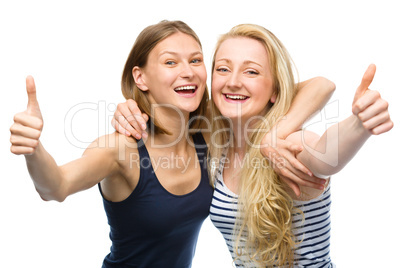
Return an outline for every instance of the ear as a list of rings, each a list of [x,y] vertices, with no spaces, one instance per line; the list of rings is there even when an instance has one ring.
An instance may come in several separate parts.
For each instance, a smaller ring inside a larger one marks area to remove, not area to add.
[[[276,93],[273,93],[273,94],[270,99],[271,104],[272,103],[275,103],[277,97]]]
[[[142,69],[137,66],[135,66],[132,70],[132,75],[134,79],[134,81],[139,89],[143,91],[147,91],[149,90],[147,86],[146,85],[144,78],[145,74],[143,73]]]

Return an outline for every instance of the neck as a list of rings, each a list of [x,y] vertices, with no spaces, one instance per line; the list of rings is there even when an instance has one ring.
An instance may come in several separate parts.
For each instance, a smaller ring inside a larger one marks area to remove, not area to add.
[[[242,157],[244,156],[247,145],[248,138],[246,129],[244,124],[241,124],[241,120],[236,119],[237,123],[232,121],[233,139],[233,146],[231,151],[238,154]]]
[[[172,150],[182,150],[179,148],[185,148],[188,143],[188,132],[189,113],[168,113],[158,112],[160,113],[155,113],[155,117],[158,118],[159,124],[163,126],[170,134],[151,134],[147,142],[148,144],[150,141],[152,146],[163,148],[168,148]]]

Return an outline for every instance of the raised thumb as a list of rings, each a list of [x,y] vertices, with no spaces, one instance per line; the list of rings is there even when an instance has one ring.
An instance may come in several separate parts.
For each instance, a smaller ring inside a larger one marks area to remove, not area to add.
[[[365,94],[372,82],[374,78],[376,70],[376,66],[374,64],[370,64],[363,76],[361,82],[356,91],[354,99],[354,102],[359,98]]]
[[[27,107],[29,111],[36,111],[38,108],[39,110],[39,104],[36,97],[36,88],[34,80],[32,76],[28,76],[26,79],[26,89],[28,97],[28,103]]]

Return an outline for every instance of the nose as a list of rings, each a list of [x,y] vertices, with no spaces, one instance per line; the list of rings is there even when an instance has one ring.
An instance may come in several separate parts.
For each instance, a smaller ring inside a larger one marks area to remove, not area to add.
[[[190,79],[194,77],[194,70],[193,70],[191,65],[189,64],[184,64],[181,71],[180,76],[183,78]]]
[[[239,76],[236,72],[232,72],[229,77],[227,83],[227,87],[231,89],[237,89],[241,88],[242,84],[241,80]]]

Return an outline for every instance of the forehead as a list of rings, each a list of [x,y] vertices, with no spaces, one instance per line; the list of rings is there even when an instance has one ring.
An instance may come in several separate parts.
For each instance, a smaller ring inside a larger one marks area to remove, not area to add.
[[[169,36],[158,43],[151,52],[152,53],[159,55],[165,52],[171,52],[179,54],[186,53],[202,52],[201,48],[199,44],[195,38],[190,35],[181,32],[177,32]]]
[[[247,37],[231,37],[222,42],[216,53],[216,59],[217,61],[222,58],[233,60],[240,60],[242,61],[251,60],[259,63],[268,64],[268,54],[264,45],[260,41]]]

